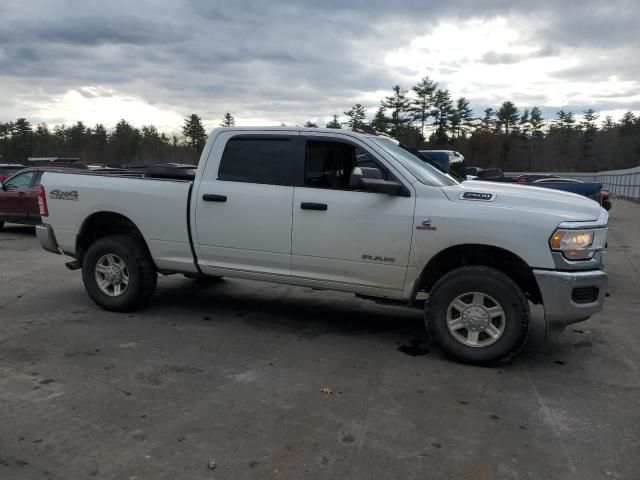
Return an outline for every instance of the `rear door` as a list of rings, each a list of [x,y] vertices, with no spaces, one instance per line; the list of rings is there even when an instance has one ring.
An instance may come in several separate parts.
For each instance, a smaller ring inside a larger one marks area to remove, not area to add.
[[[221,268],[252,272],[290,276],[293,187],[296,176],[294,171],[293,154],[296,143],[297,133],[255,133],[240,135],[236,132],[223,132],[216,138],[195,197],[192,201],[196,202],[195,211],[196,241],[199,252],[199,263],[205,273],[216,274]]]
[[[16,174],[5,181],[3,190],[0,194],[0,214],[4,221],[12,222],[25,223],[29,223],[29,212],[31,208],[28,200],[30,190],[37,172],[33,171],[29,171]],[[36,200],[36,213],[37,211],[37,198]]]
[[[310,134],[306,139],[304,186],[295,188],[293,211],[292,275],[300,277],[386,289],[403,290],[409,258],[415,203],[415,196],[405,197],[354,190],[349,185],[350,172],[354,166],[378,167],[383,173],[383,178],[390,180],[399,180],[364,144],[359,144],[355,139],[347,140],[328,134]]]

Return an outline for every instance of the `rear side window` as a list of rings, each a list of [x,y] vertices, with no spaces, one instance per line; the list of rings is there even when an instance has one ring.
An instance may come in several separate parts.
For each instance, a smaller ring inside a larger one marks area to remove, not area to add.
[[[293,166],[292,143],[290,138],[231,138],[225,146],[220,165],[218,175],[219,180],[264,184],[283,185],[295,185],[295,174]]]

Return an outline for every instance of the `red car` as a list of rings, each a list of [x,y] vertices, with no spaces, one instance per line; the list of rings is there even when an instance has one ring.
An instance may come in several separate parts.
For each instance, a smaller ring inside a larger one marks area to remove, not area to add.
[[[41,219],[39,213],[38,198],[38,194],[40,182],[43,172],[48,171],[59,171],[72,170],[58,167],[35,167],[21,170],[2,181],[2,185],[0,191],[0,230],[5,223],[13,223],[31,225],[36,225],[41,223]]]

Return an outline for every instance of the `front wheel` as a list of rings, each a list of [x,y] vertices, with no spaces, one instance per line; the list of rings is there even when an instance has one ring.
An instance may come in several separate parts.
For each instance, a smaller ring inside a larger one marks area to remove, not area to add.
[[[128,235],[113,235],[99,239],[90,246],[82,262],[83,281],[87,292],[97,305],[107,310],[121,312],[127,312],[135,310],[147,304],[156,288],[157,280],[157,272],[148,252],[140,240]]]
[[[495,365],[507,362],[516,355],[526,340],[529,322],[529,306],[526,298],[516,283],[505,274],[493,268],[481,266],[470,266],[456,269],[443,276],[432,289],[427,303],[426,318],[427,327],[432,337],[441,347],[447,356],[460,362],[481,365]]]

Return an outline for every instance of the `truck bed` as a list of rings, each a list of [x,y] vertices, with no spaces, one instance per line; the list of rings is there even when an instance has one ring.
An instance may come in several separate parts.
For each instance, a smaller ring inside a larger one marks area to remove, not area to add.
[[[110,174],[83,171],[69,173],[45,172],[41,183],[45,190],[49,213],[45,223],[56,224],[56,239],[62,251],[73,254],[76,250],[76,236],[82,229],[84,223],[94,215],[111,212],[124,216],[136,225],[146,240],[152,256],[159,270],[196,271],[189,235],[188,205],[193,182],[188,180],[158,179],[138,174]]]

